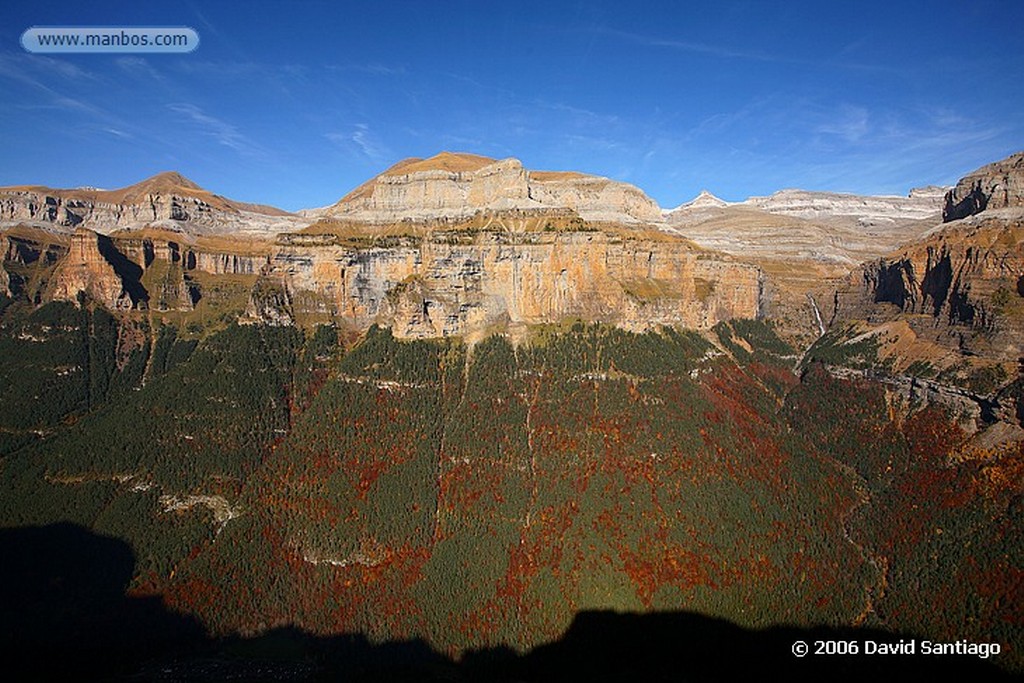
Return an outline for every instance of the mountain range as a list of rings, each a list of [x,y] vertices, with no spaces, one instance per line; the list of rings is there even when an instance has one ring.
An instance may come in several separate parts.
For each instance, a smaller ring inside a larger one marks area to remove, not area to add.
[[[636,625],[655,619],[665,631],[647,647],[630,640],[628,658],[673,663],[654,678],[695,666],[665,653],[689,635],[681,625],[743,635],[748,650],[786,645],[775,664],[793,666],[788,643],[813,636],[1001,643],[998,659],[949,661],[974,677],[1024,671],[1020,570],[1024,527],[1024,152],[976,170],[952,188],[923,188],[903,197],[868,197],[790,190],[733,204],[706,194],[666,212],[634,186],[581,173],[529,171],[517,160],[444,153],[399,163],[326,207],[292,214],[224,199],[170,173],[121,190],[0,188],[0,487],[0,542],[32,550],[9,553],[2,615],[6,663],[29,678],[59,678],[85,661],[105,678],[227,677],[249,651],[277,651],[299,678],[389,665],[513,666],[611,639],[609,609]],[[718,641],[707,648],[722,662],[736,654]]]
[[[71,299],[88,289],[109,307],[149,306],[149,290],[138,280],[155,259],[183,266],[158,285],[157,309],[190,308],[202,294],[193,272],[261,275],[262,290],[278,291],[274,297],[252,300],[248,315],[284,321],[305,315],[351,318],[357,328],[376,320],[394,322],[397,335],[428,336],[485,329],[504,320],[515,324],[577,316],[618,322],[636,330],[660,322],[707,328],[728,317],[762,315],[770,307],[786,309],[801,299],[810,283],[840,276],[856,264],[882,255],[935,225],[942,210],[942,188],[915,190],[907,197],[869,197],[788,190],[730,205],[706,193],[672,211],[663,210],[637,187],[578,172],[527,171],[519,161],[445,152],[430,158],[401,161],[327,207],[292,214],[268,207],[241,203],[208,192],[177,173],[165,172],[122,190],[57,190],[36,186],[0,187],[0,226],[24,253],[59,252],[76,243],[76,265],[62,265],[55,284],[30,296]],[[518,254],[499,269],[493,242],[521,241],[524,235],[534,243],[512,245]],[[139,268],[121,272],[97,252],[106,243]],[[14,273],[5,284],[24,288],[24,274]],[[528,264],[530,276],[523,278],[519,266]],[[573,250],[585,249],[590,256],[573,255]],[[294,306],[295,298],[316,300]]]

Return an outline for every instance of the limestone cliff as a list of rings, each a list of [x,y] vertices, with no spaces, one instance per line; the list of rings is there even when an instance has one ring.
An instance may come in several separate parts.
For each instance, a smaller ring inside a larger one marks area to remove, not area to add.
[[[210,291],[232,292],[231,311],[239,311],[248,292],[247,319],[286,324],[333,320],[361,330],[374,322],[392,326],[399,337],[472,335],[489,329],[578,318],[608,322],[635,330],[663,324],[702,329],[733,317],[773,317],[796,336],[821,337],[827,324],[853,316],[908,315],[959,334],[965,349],[986,335],[1015,333],[1005,299],[1022,285],[1010,275],[1019,263],[1014,225],[992,228],[963,222],[993,236],[987,252],[975,238],[945,238],[889,254],[900,243],[913,244],[938,218],[940,188],[915,189],[908,197],[874,197],[791,191],[729,205],[707,193],[667,215],[636,187],[581,173],[529,171],[517,160],[445,153],[426,159],[407,159],[367,182],[330,207],[276,224],[300,227],[261,240],[199,233],[247,224],[254,210],[204,191],[177,174],[167,174],[119,191],[50,191],[25,187],[0,190],[0,216],[13,221],[23,215],[53,230],[78,226],[45,289],[49,296],[75,300],[81,291],[111,307],[190,311]],[[836,289],[830,284],[853,264],[869,261]],[[1003,169],[1000,182],[1011,198],[1016,176]],[[3,290],[16,290],[13,270],[5,267]],[[737,258],[700,248],[687,237]],[[100,223],[109,236],[82,227]],[[1017,353],[1011,339],[1003,352]]]
[[[920,188],[912,191],[907,197],[865,196],[797,190],[783,190],[767,197],[752,197],[743,202],[728,204],[706,193],[666,214],[666,221],[677,232],[708,248],[720,250],[742,258],[783,260],[795,265],[805,262],[851,266],[884,255],[902,243],[919,237],[938,222],[943,188]]]
[[[267,262],[271,247],[269,242],[238,237],[231,240],[215,240],[164,231],[146,229],[138,231],[118,231],[111,235],[112,242],[122,254],[145,271],[154,263],[179,264],[186,271],[198,271],[216,275],[257,274]]]
[[[192,310],[205,294],[196,274],[219,275],[254,275],[260,273],[269,260],[270,242],[249,240],[241,237],[228,241],[222,239],[186,235],[149,229],[140,231],[118,231],[111,236],[113,247],[142,271],[141,280],[150,295],[150,306],[157,310]]]
[[[946,198],[945,223],[894,253],[859,267],[835,293],[835,316],[863,318],[882,315],[887,307],[907,316],[919,333],[950,345],[952,339],[962,352],[1013,362],[1024,353],[1021,340],[1024,336],[1024,152],[981,168],[962,178]],[[933,321],[928,331],[921,319]]]
[[[269,261],[272,243],[238,236],[228,240],[157,230],[119,231],[107,236],[80,227],[70,236],[22,225],[0,233],[4,264],[0,282],[9,296],[36,304],[52,300],[77,301],[80,293],[112,309],[192,310],[204,295],[199,276],[254,276],[262,271]]]
[[[0,263],[0,293],[4,296],[11,296],[10,285],[10,280],[6,269]],[[7,260],[6,254],[8,254],[10,250],[10,245],[5,235],[0,236],[0,251],[5,255],[3,260]]]
[[[705,329],[726,318],[759,316],[760,270],[693,247],[684,241],[627,238],[602,232],[463,233],[437,232],[425,237],[401,237],[385,245],[360,248],[327,243],[329,238],[319,237],[283,245],[273,258],[265,287],[272,294],[270,303],[252,302],[249,314],[278,322],[303,314],[327,315],[362,329],[375,322],[391,326],[398,337],[428,337],[469,334],[495,325],[543,323],[572,318],[610,322],[631,329],[644,329],[661,324]]]
[[[109,238],[79,227],[70,238],[70,247],[68,253],[56,267],[51,295],[51,299],[77,302],[80,294],[85,294],[95,301],[113,309],[131,309],[145,304],[149,296],[140,284],[141,269],[118,252]]]
[[[530,198],[544,205],[569,208],[575,211],[585,220],[596,222],[660,222],[663,214],[657,204],[638,188],[626,183],[613,181],[606,178],[574,173],[530,172]]]
[[[806,219],[829,219],[839,217],[849,217],[866,226],[890,223],[912,219],[930,218],[936,216],[940,209],[944,188],[931,187],[914,189],[905,196],[875,196],[787,189],[765,197],[751,197],[742,203],[774,214],[793,216]]]
[[[923,335],[954,344],[964,350],[1012,362],[1024,353],[1024,219],[982,215],[954,223],[886,257],[867,263],[855,270],[836,291],[832,318],[881,318],[887,311],[904,314]]]
[[[69,232],[80,226],[102,234],[109,234],[116,230],[154,225],[191,234],[215,234],[238,233],[272,234],[301,227],[303,219],[274,208],[236,202],[207,191],[177,173],[164,172],[134,185],[115,190],[99,190],[91,188],[57,189],[40,186],[17,186],[0,188],[0,226],[20,224],[55,227]]]
[[[67,253],[68,237],[59,233],[20,226],[0,232],[0,255],[3,261],[0,271],[0,292],[15,299],[25,299],[38,304],[42,301],[48,278],[58,261]]]
[[[535,209],[542,208],[573,210],[586,220],[631,223],[661,221],[661,212],[657,204],[636,187],[604,178],[579,173],[527,171],[518,159],[497,160],[468,154],[455,154],[445,152],[428,159],[411,159],[401,162],[354,190],[333,206],[320,211],[317,216],[379,224],[428,221],[443,217],[454,218],[470,216],[481,210]]]
[[[993,209],[1024,207],[1024,152],[1020,152],[1000,161],[982,167],[962,178],[957,184],[955,188],[946,194],[942,221],[947,222],[960,219],[979,213],[987,208]]]

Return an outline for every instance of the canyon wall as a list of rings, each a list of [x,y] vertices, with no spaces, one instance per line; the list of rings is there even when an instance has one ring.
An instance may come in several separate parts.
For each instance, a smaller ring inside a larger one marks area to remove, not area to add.
[[[854,270],[835,291],[833,318],[876,320],[902,313],[920,335],[959,345],[966,352],[990,355],[1010,361],[1024,355],[1024,314],[1024,218],[1008,218],[984,213],[945,228],[886,257],[869,262]]]
[[[84,294],[112,309],[130,309],[138,307],[149,298],[138,282],[142,270],[116,250],[109,238],[86,229],[79,228],[71,235],[69,251],[56,267],[50,297],[54,300],[77,302],[80,294]]]
[[[988,209],[996,209],[1024,207],[1024,151],[999,161],[982,167],[962,178],[953,189],[946,194],[942,221],[947,222],[961,219]]]
[[[375,322],[392,326],[396,336],[429,337],[465,334],[498,324],[557,322],[569,318],[604,321],[637,330],[659,325],[674,325],[703,330],[726,318],[758,316],[762,279],[758,267],[738,263],[680,242],[627,239],[598,232],[539,233],[482,233],[470,236],[457,233],[436,233],[427,238],[403,238],[385,248],[358,249],[320,244],[283,246],[273,258],[265,291],[274,292],[275,300],[298,311],[339,317],[362,329]],[[254,300],[249,313],[266,319],[268,306]],[[291,312],[273,306],[277,322],[291,320]]]

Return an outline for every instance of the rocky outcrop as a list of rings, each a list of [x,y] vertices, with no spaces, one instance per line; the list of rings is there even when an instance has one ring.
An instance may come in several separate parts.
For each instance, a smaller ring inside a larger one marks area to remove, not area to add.
[[[827,319],[831,291],[825,291],[823,285],[844,276],[859,264],[885,256],[902,244],[919,238],[938,223],[943,189],[933,187],[912,189],[907,197],[885,196],[877,197],[797,190],[785,190],[766,197],[753,197],[740,203],[727,203],[705,194],[665,215],[670,229],[706,248],[724,252],[760,265],[768,274],[766,314],[778,321],[777,330],[794,345],[805,346],[822,334],[819,317]]]
[[[272,261],[265,297],[249,306],[252,318],[272,309],[271,319],[280,321],[299,312],[334,317],[361,329],[378,322],[392,327],[398,337],[431,337],[468,334],[494,325],[556,322],[568,318],[604,321],[639,330],[662,324],[705,329],[724,319],[759,316],[760,269],[696,249],[683,241],[628,239],[600,232],[436,233],[424,238],[405,237],[383,247],[357,248],[319,244],[292,244],[281,248]]]
[[[769,213],[809,219],[828,219],[838,217],[850,217],[864,225],[869,225],[935,217],[940,212],[944,188],[915,188],[906,196],[871,196],[789,189],[780,191],[766,197],[751,197],[741,204],[760,209]]]
[[[175,236],[164,233],[143,231],[139,233],[125,232],[115,233],[111,239],[118,250],[144,271],[155,262],[177,264],[186,271],[198,271],[216,275],[256,275],[269,261],[269,249],[253,252],[249,243],[241,240],[236,243],[238,253],[231,253],[229,244],[210,245],[201,238],[197,240],[185,235]]]
[[[271,234],[300,228],[305,223],[301,218],[273,208],[236,202],[209,192],[177,173],[168,172],[159,174],[137,184],[116,190],[99,190],[91,188],[55,189],[39,186],[0,187],[0,226],[20,224],[56,227],[69,232],[80,226],[102,234],[109,234],[116,230],[154,225],[191,234],[211,234],[242,233]]]
[[[0,269],[0,293],[16,298],[27,299],[39,304],[42,300],[48,274],[67,251],[68,237],[48,231],[19,226],[0,233],[0,256],[4,262]]]
[[[119,235],[113,239],[116,247],[148,273],[156,264],[158,274],[146,276],[147,285],[152,291],[151,306],[160,310],[191,310],[205,296],[196,277],[197,272],[218,276],[259,275],[270,261],[270,244],[239,240],[235,242],[235,254],[228,250],[232,245],[219,240],[210,241],[202,237],[170,240],[167,235],[156,233],[152,236],[127,237]]]
[[[945,195],[945,205],[943,211],[943,222],[949,222],[977,214],[989,208],[994,209],[1024,207],[1024,152],[1020,152],[1000,161],[984,166],[961,179],[954,188]]]
[[[442,153],[429,159],[411,159],[401,162],[353,191],[333,206],[316,212],[317,216],[376,224],[403,222],[425,222],[443,218],[465,218],[481,210],[544,209],[570,209],[589,221],[636,223],[661,220],[661,212],[657,204],[636,187],[604,178],[577,173],[527,171],[519,160],[513,158],[498,160],[466,154]]]
[[[662,213],[658,205],[637,187],[605,178],[580,174],[540,173],[529,173],[529,198],[546,206],[570,208],[587,221],[612,223],[621,222],[661,222]]]
[[[4,268],[2,263],[0,263],[0,294],[8,297],[11,295],[10,286],[10,279],[6,269]],[[0,251],[5,255],[3,260],[7,260],[7,255],[10,250],[10,244],[5,236],[0,235]]]
[[[272,326],[289,326],[295,324],[295,319],[292,298],[287,277],[279,273],[261,276],[250,291],[246,309],[240,320],[244,324],[264,324]]]
[[[673,210],[667,210],[663,213],[669,215],[675,211],[712,208],[723,208],[729,205],[729,203],[721,199],[705,189],[703,190],[693,199],[680,205]]]
[[[939,382],[919,377],[904,375],[883,375],[873,372],[829,365],[828,370],[832,375],[843,379],[866,378],[879,382],[886,387],[889,405],[901,405],[904,412],[912,412],[912,406],[929,405],[943,406],[967,435],[974,435],[988,425],[998,423],[1008,427],[1010,423],[999,420],[1004,411],[997,397],[980,395],[958,386]]]
[[[879,320],[897,314],[906,317],[920,334],[948,344],[954,344],[964,351],[1012,362],[1024,353],[1024,314],[1024,220],[981,214],[945,228],[886,257],[867,263],[855,270],[835,292],[832,319]]]
[[[198,247],[187,249],[183,257],[185,269],[199,271],[217,275],[258,275],[270,261],[270,256],[262,254],[234,254],[230,253],[205,251]]]
[[[80,227],[70,238],[70,247],[68,253],[55,269],[51,299],[77,302],[81,293],[109,308],[122,310],[145,306],[148,296],[140,281],[142,270],[117,250],[110,238]]]
[[[903,242],[919,237],[938,221],[942,188],[922,188],[911,191],[908,197],[876,197],[796,190],[783,190],[767,197],[752,197],[744,202],[729,204],[706,193],[666,214],[666,221],[675,230],[705,247],[748,258],[856,265],[866,260],[884,255]]]

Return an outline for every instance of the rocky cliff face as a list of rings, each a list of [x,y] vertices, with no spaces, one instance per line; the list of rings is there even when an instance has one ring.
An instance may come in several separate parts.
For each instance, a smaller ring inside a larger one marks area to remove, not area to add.
[[[981,168],[963,178],[947,196],[946,222],[962,209],[973,215],[940,226],[921,239],[908,243],[899,251],[859,267],[836,292],[836,315],[865,318],[889,306],[914,320],[917,315],[933,321],[932,329],[944,331],[946,337],[954,337],[963,350],[1014,360],[1024,353],[1021,343],[1024,333],[1024,162],[1024,152]]]
[[[86,219],[99,221],[159,217],[158,221],[210,223],[211,217],[250,210],[201,190],[179,176],[163,176],[115,193],[92,190],[40,200],[31,188],[6,188],[5,218],[28,214],[52,228],[61,221],[78,225],[46,291],[53,297],[74,300],[82,292],[113,308],[191,309],[203,298],[208,276],[232,276],[232,287],[247,287],[255,279],[245,317],[280,324],[330,319],[360,330],[374,323],[392,326],[399,337],[470,335],[496,327],[555,322],[569,318],[604,321],[632,329],[670,324],[701,329],[730,318],[771,316],[780,320],[780,329],[817,339],[831,320],[908,315],[921,338],[937,338],[939,328],[965,348],[1006,337],[1002,354],[1017,354],[1015,304],[1023,290],[1018,223],[960,222],[957,232],[934,233],[927,242],[915,242],[937,216],[940,188],[922,188],[905,197],[870,197],[791,191],[729,205],[708,194],[665,215],[645,194],[629,185],[579,173],[527,171],[519,161],[446,153],[427,159],[410,159],[375,177],[333,206],[317,212],[320,221],[262,242],[155,228],[113,231],[108,237],[82,227]],[[1007,199],[1018,185],[1015,160],[979,177],[997,177]],[[861,261],[868,261],[839,287],[826,293],[822,285]],[[751,261],[754,266],[697,247],[685,237]],[[5,269],[4,290],[16,289],[12,269]],[[83,192],[90,195],[89,211],[78,212]],[[912,245],[897,253],[887,253],[903,242]],[[8,239],[4,252],[17,252]]]
[[[68,247],[5,236],[7,261],[24,265],[29,273],[56,264],[40,303],[44,300],[63,300],[77,302],[81,293],[110,309],[192,310],[204,294],[194,274],[225,275],[256,275],[264,269],[269,261],[270,245],[238,239],[235,243],[237,253],[231,253],[226,244],[158,231],[116,233],[110,237],[80,227],[71,235]],[[16,289],[12,278],[8,291],[17,295],[28,294],[20,284]]]
[[[26,299],[38,303],[42,301],[42,294],[46,287],[46,279],[59,260],[68,252],[68,236],[48,231],[21,227],[0,232],[0,255],[4,259],[0,268],[0,283],[4,283],[2,290],[7,296]]]
[[[885,196],[865,196],[797,190],[783,190],[767,197],[753,197],[743,202],[728,204],[706,193],[666,214],[669,228],[707,248],[718,250],[758,264],[769,274],[766,314],[779,322],[778,330],[797,346],[806,346],[821,334],[819,306],[823,300],[822,284],[843,277],[860,263],[884,256],[903,243],[917,239],[938,222],[943,188],[928,187],[912,190],[907,197]]]
[[[481,210],[538,209],[543,208],[575,210],[584,220],[631,223],[661,220],[661,212],[656,203],[636,187],[604,178],[576,173],[530,172],[516,159],[495,160],[474,155],[443,153],[429,159],[412,159],[401,162],[352,192],[333,206],[320,211],[317,215],[375,224],[430,221],[440,218],[456,218],[470,216]]]
[[[660,222],[663,214],[657,204],[638,188],[632,185],[599,177],[579,174],[534,172],[530,174],[529,191],[530,198],[544,205],[569,208],[577,212],[584,220],[596,222]]]
[[[838,217],[850,217],[864,225],[872,225],[935,217],[939,213],[945,188],[914,188],[906,197],[896,196],[871,196],[787,189],[765,197],[750,197],[743,204],[774,214],[792,216],[808,219],[828,219]]]
[[[943,211],[943,221],[947,222],[960,219],[979,213],[987,208],[994,209],[1022,207],[1024,203],[1024,152],[1020,152],[1000,161],[985,166],[964,177],[957,183],[956,187],[945,195],[945,205]]]
[[[838,318],[870,318],[882,315],[886,305],[907,316],[929,336],[952,338],[967,351],[982,344],[986,355],[995,354],[1005,360],[1014,360],[1024,354],[1024,250],[1024,218],[1012,219],[982,214],[938,231],[890,256],[866,264],[855,270],[836,291],[833,317]]]
[[[705,329],[726,318],[758,316],[761,281],[759,269],[695,249],[684,242],[625,239],[600,232],[520,233],[485,232],[477,234],[435,233],[425,238],[402,238],[387,246],[359,249],[321,244],[292,244],[279,249],[263,285],[266,300],[250,302],[250,315],[277,322],[292,320],[297,313],[328,315],[362,329],[375,322],[391,326],[398,337],[428,337],[469,334],[496,325],[555,322],[568,318],[608,321],[633,330],[668,324]]]
[[[10,286],[10,279],[6,269],[0,265],[0,294],[8,297],[11,295]],[[4,255],[4,260],[6,260],[11,248],[10,244],[5,235],[0,235],[0,250]]]
[[[903,242],[918,237],[938,221],[943,188],[918,188],[907,197],[865,196],[795,190],[783,190],[767,197],[753,197],[741,203],[728,204],[706,193],[666,214],[666,221],[677,231],[704,246],[747,258],[774,258],[796,261],[805,260],[853,265],[886,254]]]
[[[39,186],[0,187],[0,226],[21,224],[54,227],[68,231],[81,227],[105,234],[121,229],[154,225],[191,234],[257,233],[270,234],[297,229],[304,224],[301,218],[273,208],[235,202],[206,191],[177,173],[168,172],[159,174],[137,184],[116,190],[74,189],[55,189]]]
[[[144,231],[137,232],[128,231],[115,233],[110,237],[116,249],[144,271],[154,263],[177,264],[186,271],[197,271],[217,275],[258,274],[269,261],[269,244],[261,249],[259,244],[243,240],[236,241],[232,253],[232,244],[221,241],[215,244],[201,238],[197,239],[184,235],[155,231]]]
[[[80,294],[84,293],[94,300],[110,308],[123,310],[134,308],[148,300],[148,296],[139,281],[142,269],[118,252],[109,238],[80,227],[70,238],[70,247],[68,253],[56,267],[51,298],[55,300],[61,300],[77,302]]]

